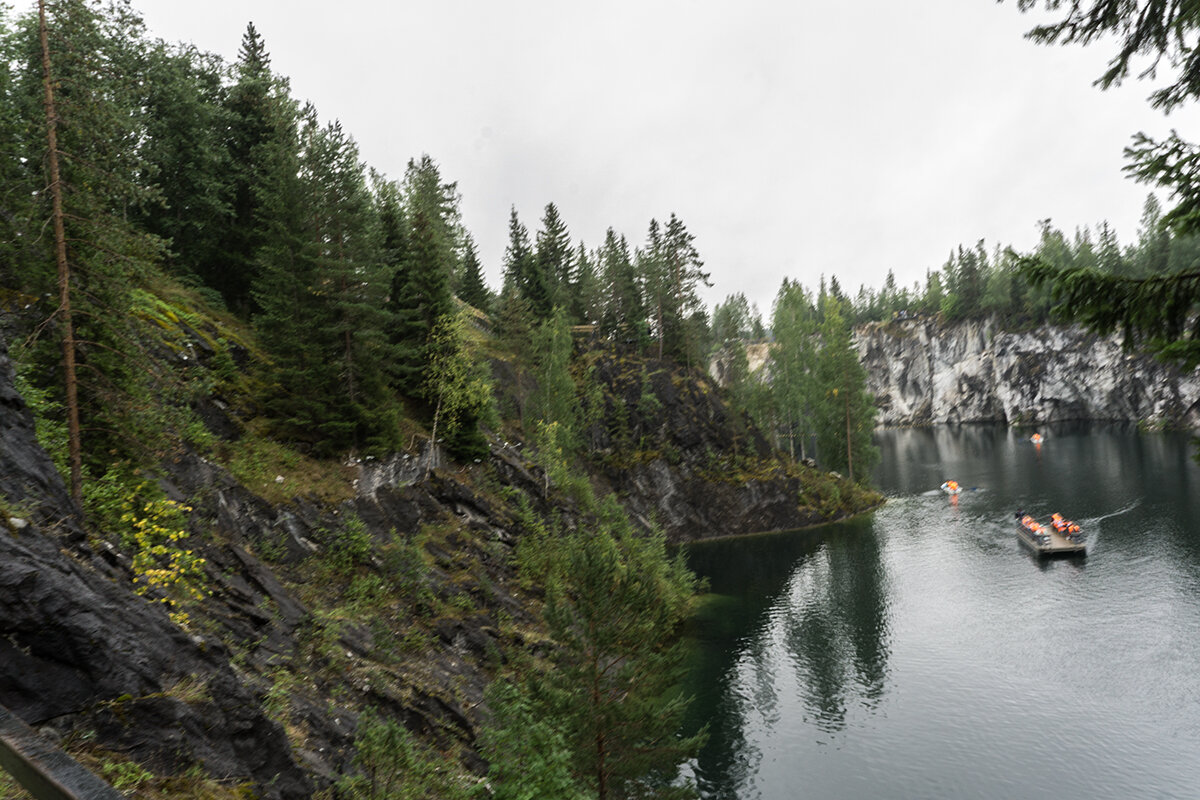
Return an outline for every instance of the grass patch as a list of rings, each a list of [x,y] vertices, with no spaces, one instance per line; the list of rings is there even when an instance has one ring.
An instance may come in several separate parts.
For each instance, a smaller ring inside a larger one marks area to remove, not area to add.
[[[249,432],[236,442],[222,442],[217,445],[217,457],[240,483],[271,504],[283,504],[298,496],[310,497],[324,503],[335,505],[354,496],[353,480],[358,476],[356,468],[336,461],[312,459],[279,442]]]

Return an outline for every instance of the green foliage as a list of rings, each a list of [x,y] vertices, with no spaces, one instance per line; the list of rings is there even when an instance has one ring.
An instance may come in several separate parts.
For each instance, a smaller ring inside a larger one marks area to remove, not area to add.
[[[821,328],[822,346],[818,354],[815,370],[816,389],[814,406],[818,451],[825,468],[848,471],[850,481],[867,482],[879,456],[877,448],[871,443],[876,411],[873,398],[866,390],[866,373],[852,344],[849,326],[842,316],[842,303],[834,301],[827,306],[825,320]]]
[[[490,376],[483,364],[475,360],[466,343],[464,314],[444,316],[431,332],[425,374],[424,395],[434,404],[433,435],[437,440],[440,424],[450,452],[462,458],[484,458],[487,454],[487,444],[478,426],[494,414]]]
[[[121,792],[136,792],[146,784],[154,780],[154,775],[136,762],[128,761],[107,761],[102,763],[100,773],[103,778],[111,784],[113,788]]]
[[[465,303],[485,313],[489,312],[492,302],[491,294],[486,286],[474,241],[468,236],[465,243],[463,260],[462,275],[458,292],[458,297]]]
[[[690,786],[673,784],[679,763],[696,752],[704,737],[679,737],[678,730],[689,701],[678,689],[685,667],[682,627],[690,612],[698,584],[680,557],[669,558],[662,535],[635,536],[614,500],[600,504],[597,527],[561,538],[547,588],[545,618],[557,647],[551,657],[554,669],[536,681],[532,696],[537,698],[539,712],[555,718],[571,751],[575,778],[600,798],[639,796],[652,791],[656,797],[690,795]]]
[[[427,538],[427,533],[423,530],[410,540],[393,531],[388,543],[381,548],[382,571],[387,577],[389,588],[393,592],[415,604],[431,607],[433,603],[433,597],[428,585],[427,579],[429,569],[423,545]]]
[[[690,315],[701,307],[699,292],[701,286],[712,286],[694,243],[695,238],[677,216],[673,213],[662,230],[656,220],[651,220],[646,243],[636,256],[636,267],[641,285],[645,287],[645,299],[650,315],[649,323],[657,340],[658,356],[686,361],[694,350],[690,326],[686,323]]]
[[[1185,273],[1141,279],[1118,278],[1092,269],[1058,269],[1038,258],[1026,258],[1021,267],[1027,278],[1035,285],[1048,285],[1055,303],[1055,311],[1061,316],[1079,321],[1104,335],[1120,329],[1130,344],[1139,343],[1163,358],[1180,362],[1183,367],[1190,370],[1200,363],[1200,324],[1194,314],[1200,306],[1200,272]]]
[[[1139,132],[1125,152],[1130,161],[1125,170],[1138,180],[1159,185],[1171,192],[1179,203],[1159,221],[1157,208],[1146,208],[1141,244],[1133,250],[1133,263],[1146,272],[1131,278],[1123,261],[1112,257],[1112,248],[1102,249],[1103,263],[1061,263],[1044,251],[1022,261],[1022,273],[1035,286],[1050,288],[1059,317],[1077,320],[1104,334],[1122,328],[1129,343],[1139,342],[1158,355],[1190,369],[1200,363],[1200,273],[1192,266],[1170,273],[1170,245],[1163,235],[1168,230],[1184,240],[1200,235],[1200,185],[1197,168],[1199,149],[1173,132],[1167,140],[1158,143]],[[1136,57],[1148,57],[1150,66],[1138,77],[1157,76],[1159,64],[1174,72],[1173,81],[1151,93],[1151,104],[1169,111],[1200,96],[1200,60],[1195,57],[1200,20],[1191,5],[1154,2],[1115,2],[1095,0],[1069,4],[1063,17],[1056,22],[1035,27],[1028,35],[1038,42],[1089,44],[1111,37],[1119,41],[1117,52],[1097,82],[1104,89],[1122,82]],[[1039,5],[1035,0],[1017,0],[1022,12]],[[1046,1],[1048,10],[1059,10],[1060,3]]]
[[[0,800],[31,800],[32,796],[22,788],[7,772],[0,771]]]
[[[467,800],[472,793],[460,771],[449,759],[441,757],[415,741],[412,735],[399,723],[368,709],[360,716],[356,735],[354,765],[360,772],[342,777],[337,786],[340,796],[351,800]]]
[[[68,433],[65,418],[65,411],[58,400],[54,399],[50,390],[36,386],[27,377],[27,370],[23,368],[22,348],[15,348],[13,352],[16,374],[15,387],[25,400],[34,416],[36,435],[39,443],[51,457],[57,471],[65,479],[69,476],[68,449]]]
[[[550,319],[541,323],[534,332],[531,345],[534,367],[535,389],[527,405],[527,425],[533,427],[555,425],[555,444],[569,454],[575,453],[580,425],[577,391],[570,369],[572,343],[563,308],[556,308]]]
[[[492,720],[480,733],[481,754],[489,763],[489,779],[493,786],[492,797],[496,800],[574,800],[585,796],[571,774],[571,753],[563,736],[538,709],[526,690],[500,679],[491,684],[485,694],[485,699],[492,714]]]
[[[725,303],[719,303],[714,307],[712,323],[712,338],[715,348],[723,347],[729,340],[757,340],[762,338],[765,332],[758,309],[749,302],[742,292],[727,296]]]
[[[373,548],[373,542],[369,532],[359,516],[352,514],[344,519],[340,528],[329,535],[328,562],[342,575],[350,575],[360,566],[369,563]]]
[[[776,346],[771,350],[768,368],[772,384],[769,402],[765,404],[766,416],[758,416],[759,423],[775,433],[781,443],[786,442],[788,452],[793,458],[805,456],[805,442],[812,429],[811,421],[816,393],[815,386],[817,312],[810,294],[799,284],[785,279],[777,295],[772,323]]]
[[[522,300],[530,315],[530,323],[536,323],[549,318],[553,308],[553,289],[538,263],[537,254],[530,243],[528,229],[520,221],[514,206],[510,211],[509,230],[509,241],[505,254],[504,289]]]
[[[514,559],[517,569],[518,581],[523,588],[530,589],[544,586],[556,567],[559,545],[557,531],[552,529],[534,510],[528,497],[524,494],[517,494],[510,498],[515,507],[514,511],[523,531],[517,545]]]
[[[334,461],[313,459],[280,442],[265,437],[256,431],[250,431],[236,441],[222,444],[218,447],[218,458],[243,485],[269,502],[280,504],[299,496],[313,497],[323,502],[335,504],[353,496],[352,469]]]
[[[574,256],[567,227],[554,203],[548,203],[545,207],[540,229],[536,237],[536,251],[534,257],[534,267],[539,275],[538,282],[546,287],[546,307],[542,308],[531,298],[535,314],[541,320],[549,319],[556,308],[566,308],[569,298]]]
[[[1066,4],[1067,12],[1059,21],[1037,26],[1027,35],[1035,41],[1049,44],[1090,43],[1110,36],[1119,40],[1118,50],[1097,82],[1103,88],[1118,85],[1125,79],[1135,58],[1148,56],[1151,65],[1138,77],[1157,76],[1159,64],[1163,64],[1175,71],[1174,82],[1156,90],[1151,96],[1152,104],[1167,111],[1200,94],[1200,62],[1194,56],[1196,49],[1196,32],[1200,25],[1194,9],[1187,4],[1164,3],[1159,0],[1128,0],[1124,2],[1109,0],[1080,0],[1065,4],[1058,0],[1044,0],[1047,10],[1056,11]],[[1016,0],[1021,12],[1039,6],[1038,0]]]

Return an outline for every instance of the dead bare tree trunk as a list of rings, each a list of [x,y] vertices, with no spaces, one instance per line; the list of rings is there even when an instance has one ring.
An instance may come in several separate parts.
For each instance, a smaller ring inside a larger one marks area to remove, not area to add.
[[[53,83],[45,8],[45,0],[38,0],[39,34],[43,72],[44,98],[44,110],[47,126],[49,189],[52,200],[52,213],[60,304],[58,311],[62,332],[62,358],[68,421],[68,441],[70,472],[70,490],[72,498],[78,505],[82,506],[82,466],[78,390],[75,359],[76,347],[70,301],[70,270],[67,257],[62,187],[58,156],[57,126],[58,122]]]

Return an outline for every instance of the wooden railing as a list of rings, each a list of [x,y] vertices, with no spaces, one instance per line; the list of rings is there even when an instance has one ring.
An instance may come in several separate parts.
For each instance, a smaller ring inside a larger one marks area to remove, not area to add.
[[[104,781],[87,770],[63,751],[27,725],[4,706],[0,705],[0,767],[8,772],[37,800],[123,800],[123,796]]]

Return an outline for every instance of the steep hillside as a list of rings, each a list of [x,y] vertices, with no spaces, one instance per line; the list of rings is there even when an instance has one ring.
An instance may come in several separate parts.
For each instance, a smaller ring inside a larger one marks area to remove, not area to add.
[[[188,409],[205,427],[163,450],[157,468],[141,470],[155,492],[125,500],[124,530],[106,532],[84,522],[34,435],[32,414],[14,385],[10,359],[0,350],[0,498],[6,524],[0,527],[0,702],[57,739],[100,774],[136,775],[138,792],[147,797],[174,796],[183,784],[204,797],[246,789],[266,797],[295,798],[327,793],[346,776],[371,767],[360,740],[366,712],[397,722],[446,760],[447,780],[470,781],[485,770],[475,738],[488,717],[482,690],[501,671],[545,653],[549,645],[540,614],[542,588],[520,578],[514,556],[517,545],[534,530],[587,528],[589,516],[545,471],[514,420],[490,438],[488,458],[456,464],[413,422],[410,449],[384,457],[320,463],[263,436],[251,397],[240,395],[253,346],[227,356],[211,343],[226,339],[195,314],[165,313],[155,318],[169,347],[149,348],[191,370],[221,369],[226,379],[188,396]],[[733,419],[712,385],[675,367],[596,350],[586,356],[598,380],[603,405],[591,419],[582,466],[599,495],[612,490],[636,521],[661,526],[674,541],[798,526],[836,518],[873,506],[880,498],[825,473],[785,462],[745,420]],[[158,563],[145,560],[150,546],[161,547]]]

